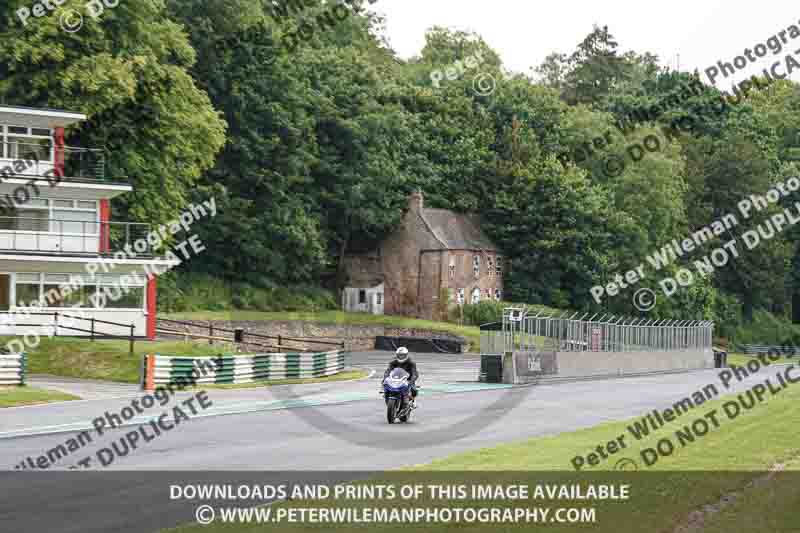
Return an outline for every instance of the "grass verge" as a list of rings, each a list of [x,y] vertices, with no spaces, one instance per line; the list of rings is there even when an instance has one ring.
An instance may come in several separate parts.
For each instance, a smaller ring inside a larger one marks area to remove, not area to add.
[[[48,403],[62,401],[67,401],[80,399],[79,397],[60,392],[52,391],[25,386],[18,386],[6,387],[0,386],[0,408],[15,407]]]

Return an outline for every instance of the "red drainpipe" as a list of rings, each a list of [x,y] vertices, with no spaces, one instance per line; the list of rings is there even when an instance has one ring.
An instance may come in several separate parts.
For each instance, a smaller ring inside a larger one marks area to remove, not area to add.
[[[99,201],[100,215],[100,230],[99,234],[100,238],[99,247],[99,253],[110,252],[109,231],[110,211],[110,201],[107,199],[103,199]]]
[[[155,276],[148,278],[146,290],[147,306],[147,336],[150,340],[154,340],[156,336],[156,297],[157,293],[156,286],[157,281]]]
[[[57,177],[63,178],[65,170],[64,127],[56,127],[54,130],[54,169]]]

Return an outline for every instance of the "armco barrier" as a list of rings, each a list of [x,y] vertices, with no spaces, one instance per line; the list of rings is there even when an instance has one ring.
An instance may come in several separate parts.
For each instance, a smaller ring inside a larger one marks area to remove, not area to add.
[[[786,344],[782,346],[772,345],[741,344],[743,345],[738,345],[738,350],[747,355],[771,354],[771,353],[788,356],[794,356],[800,353],[800,347]]]
[[[145,357],[143,376],[143,389],[152,390],[161,385],[186,383],[207,384],[238,384],[262,381],[316,378],[334,375],[344,370],[345,364],[345,353],[340,350],[315,353],[278,353],[243,355],[229,355],[198,357],[172,356],[150,354]]]
[[[27,356],[24,352],[19,354],[0,354],[0,385],[24,385],[25,383],[27,360]]]

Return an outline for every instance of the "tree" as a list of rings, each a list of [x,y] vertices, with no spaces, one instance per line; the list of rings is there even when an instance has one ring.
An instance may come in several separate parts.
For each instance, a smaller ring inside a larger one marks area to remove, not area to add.
[[[21,0],[12,0],[10,8],[0,19],[0,99],[10,104],[60,108],[86,113],[88,122],[69,131],[67,143],[105,148],[108,173],[112,179],[127,177],[135,191],[114,201],[119,215],[154,223],[166,222],[177,215],[202,172],[213,165],[215,156],[224,142],[225,124],[217,114],[206,95],[194,82],[188,71],[194,63],[196,56],[180,26],[168,18],[163,2],[122,3],[113,9],[106,9],[99,19],[93,20],[86,11],[85,1],[67,0],[49,14],[23,25],[12,19],[17,8],[28,4]],[[86,22],[79,32],[69,33],[60,26],[61,17],[70,9],[82,11]]]

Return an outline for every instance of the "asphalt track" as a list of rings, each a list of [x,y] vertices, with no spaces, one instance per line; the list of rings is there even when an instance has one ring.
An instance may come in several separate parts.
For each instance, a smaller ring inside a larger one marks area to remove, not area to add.
[[[420,406],[411,424],[388,425],[378,388],[389,355],[385,351],[353,354],[349,364],[376,372],[368,379],[348,382],[235,390],[208,389],[208,396],[213,405],[195,417],[103,467],[93,463],[94,471],[137,471],[146,479],[144,472],[269,471],[377,471],[424,463],[458,452],[594,426],[604,422],[642,416],[657,408],[661,410],[712,383],[724,394],[742,390],[775,375],[777,367],[767,368],[726,391],[715,370],[676,374],[516,388],[476,383],[480,359],[473,355],[414,354],[422,376]],[[35,459],[91,425],[91,420],[109,410],[118,411],[131,402],[129,397],[4,409],[0,423],[0,469],[12,470],[27,457]],[[101,437],[91,430],[91,444],[61,459],[47,471],[66,469],[111,443],[192,395],[184,391],[163,407],[158,406],[130,421],[134,426],[114,430]],[[63,531],[100,531],[89,512]],[[63,504],[77,509],[86,502],[86,496],[76,492],[72,503],[66,495]],[[135,531],[148,529],[125,529],[111,517],[103,526]],[[37,489],[27,485],[13,490],[20,495]],[[22,473],[0,479],[15,484]],[[0,504],[0,526],[8,508]],[[12,523],[19,528],[21,514]],[[157,489],[164,492],[163,479]],[[590,450],[574,450],[585,455]]]

